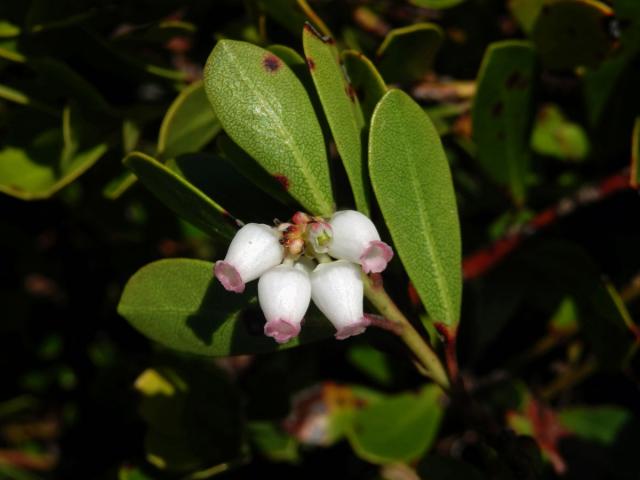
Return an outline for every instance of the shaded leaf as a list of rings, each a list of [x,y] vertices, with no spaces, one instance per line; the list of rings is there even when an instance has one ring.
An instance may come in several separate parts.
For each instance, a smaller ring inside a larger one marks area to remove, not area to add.
[[[219,133],[221,126],[212,108],[207,99],[203,84],[201,81],[192,84],[183,90],[173,102],[167,111],[161,125],[158,139],[157,152],[158,157],[164,159],[174,158],[184,153],[191,153],[199,151]]]
[[[227,134],[271,174],[282,180],[291,195],[312,213],[327,215],[333,211],[333,200],[324,140],[310,100],[299,80],[284,62],[272,53],[247,43],[223,39],[216,46],[209,57],[205,71],[205,87],[209,99]]]
[[[414,5],[425,8],[434,9],[444,9],[453,7],[459,5],[467,0],[410,0]]]
[[[356,93],[344,74],[339,58],[336,57],[332,39],[318,36],[312,27],[306,25],[303,32],[303,43],[308,66],[340,156],[348,176],[357,209],[363,213],[369,216],[369,194],[364,155],[363,136],[364,120]]]
[[[369,143],[370,175],[377,199],[401,260],[428,312],[435,322],[442,322],[450,326],[458,325],[462,286],[461,273],[461,246],[458,216],[450,169],[439,137],[427,114],[408,95],[399,90],[390,90],[381,100],[373,115]]]
[[[418,23],[413,25],[392,30],[387,35],[377,51],[378,68],[387,83],[406,82],[412,82],[420,79],[430,70],[443,39],[442,30],[437,25],[430,23]]]
[[[544,4],[544,0],[511,0],[508,4],[508,8],[525,33],[530,34],[541,11]]]
[[[309,310],[300,336],[282,346],[263,334],[264,318],[256,305],[255,297],[247,292],[241,295],[225,291],[213,275],[213,263],[187,259],[171,259],[157,261],[147,265],[130,278],[124,290],[117,311],[138,330],[151,339],[171,349],[209,356],[221,356],[268,352],[294,347],[304,343],[329,338],[335,333],[329,322],[313,310]]]
[[[226,135],[222,135],[218,137],[217,145],[224,159],[253,184],[284,205],[289,205],[292,209],[296,207],[297,203],[289,194],[283,184],[271,175],[251,157],[237,145]]]
[[[370,123],[371,117],[378,102],[387,90],[385,82],[371,61],[363,54],[354,50],[347,50],[342,53],[342,57],[350,80],[353,87],[357,93],[366,123]]]
[[[176,472],[187,472],[234,460],[240,455],[244,427],[240,409],[240,397],[223,373],[213,368],[192,361],[182,363],[174,362],[145,370],[136,380],[135,387],[142,396],[140,413],[147,426],[145,445],[148,461],[159,469]]]
[[[226,210],[204,194],[204,193],[153,158],[140,152],[133,152],[123,159],[124,165],[132,171],[144,185],[168,207],[183,218],[210,235],[231,239],[235,234],[236,229],[232,226],[233,220]]]
[[[225,206],[234,217],[246,222],[254,222],[271,223],[274,218],[288,219],[291,215],[291,211],[275,201],[259,189],[255,188],[247,179],[238,173],[232,165],[216,155],[200,153],[201,154],[185,154],[169,162],[169,167],[183,178],[210,198],[214,198]]]
[[[581,438],[598,442],[607,445],[611,445],[616,439],[619,433],[632,418],[630,412],[620,407],[603,405],[594,407],[584,406],[576,406],[563,409],[559,413],[559,419],[561,424],[572,434]]]
[[[631,166],[630,175],[631,185],[637,189],[640,185],[640,117],[637,117],[635,121],[632,135],[631,150]]]
[[[394,375],[388,358],[385,354],[367,344],[353,346],[348,352],[348,359],[356,368],[377,382],[383,385],[388,385],[392,383]]]
[[[443,413],[443,409],[440,403],[441,391],[436,385],[428,385],[419,392],[388,396],[356,411],[347,430],[347,437],[357,455],[370,462],[381,464],[397,462],[409,462],[422,456],[431,446],[438,432]]]
[[[299,458],[298,445],[295,439],[274,422],[262,421],[254,421],[249,424],[248,428],[250,441],[261,455],[274,462],[296,462]]]
[[[613,39],[607,28],[608,21],[613,15],[612,9],[607,5],[596,0],[556,0],[545,4],[534,25],[532,32],[532,38],[534,42],[542,63],[547,68],[560,70],[573,68],[582,66],[593,67],[601,63],[611,51],[613,46]]]
[[[24,200],[32,200],[48,198],[75,180],[98,161],[108,149],[107,143],[86,141],[86,126],[76,109],[71,122],[71,110],[67,107],[62,131],[57,129],[45,131],[33,140],[26,148],[13,146],[8,146],[0,150],[0,191]]]
[[[521,203],[525,200],[527,176],[530,168],[529,135],[530,121],[532,109],[532,84],[535,65],[535,55],[530,43],[519,41],[504,41],[491,44],[485,54],[478,76],[478,87],[472,110],[473,135],[477,145],[477,158],[480,164],[496,183],[508,187],[516,203]]]

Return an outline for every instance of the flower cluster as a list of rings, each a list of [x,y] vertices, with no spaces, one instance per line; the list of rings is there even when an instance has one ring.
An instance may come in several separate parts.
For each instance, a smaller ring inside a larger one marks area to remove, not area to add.
[[[382,241],[375,226],[369,218],[355,210],[338,211],[328,220],[299,212],[294,215],[290,222],[271,227],[264,224],[251,223],[242,227],[231,242],[225,259],[216,262],[214,273],[226,290],[239,293],[244,291],[246,283],[258,278],[258,300],[267,321],[264,327],[265,334],[281,344],[299,335],[304,316],[312,300],[321,312],[329,319],[336,329],[336,339],[343,339],[363,332],[370,322],[363,312],[363,286],[361,273],[381,273],[393,256],[392,248]]]

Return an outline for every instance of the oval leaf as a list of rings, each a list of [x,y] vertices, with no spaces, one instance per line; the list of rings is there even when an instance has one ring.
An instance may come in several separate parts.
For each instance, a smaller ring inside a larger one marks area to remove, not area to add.
[[[255,297],[247,292],[241,295],[225,291],[213,275],[214,263],[189,259],[165,259],[148,264],[131,277],[126,285],[118,306],[118,312],[143,334],[165,346],[176,350],[211,356],[222,356],[268,352],[294,347],[298,345],[331,337],[334,332],[330,323],[313,310],[309,312],[299,337],[281,346],[263,334],[264,317],[255,304]]]
[[[486,52],[478,77],[478,87],[472,110],[473,133],[478,149],[477,157],[480,164],[496,183],[508,187],[515,202],[521,204],[525,201],[526,183],[530,160],[529,140],[530,120],[532,116],[532,80],[535,67],[535,53],[529,42],[517,41],[505,41],[492,44]]]
[[[448,163],[439,137],[432,123],[424,111],[406,94],[399,90],[390,90],[381,100],[373,114],[369,144],[370,172],[375,194],[401,260],[432,319],[454,327],[459,319],[461,296],[461,241],[455,195]]]
[[[356,412],[347,431],[347,436],[353,448],[359,456],[373,463],[383,464],[395,462],[409,462],[422,456],[432,444],[438,432],[443,411],[440,401],[441,392],[438,386],[430,385],[421,390],[418,394],[410,393],[391,396],[367,406]]]
[[[281,180],[293,197],[312,213],[320,215],[330,214],[334,207],[324,140],[310,100],[304,88],[296,76],[280,58],[268,51],[244,42],[228,40],[221,40],[212,51],[205,69],[205,87],[208,97],[226,132],[240,147],[258,161],[268,172]]]
[[[358,210],[369,216],[369,196],[364,157],[363,134],[365,123],[358,99],[354,89],[345,77],[340,61],[335,54],[334,41],[328,37],[321,37],[308,23],[303,30],[303,44],[308,66],[339,153],[348,176],[356,205]]]
[[[231,239],[235,234],[235,228],[230,224],[232,219],[227,211],[187,181],[153,158],[139,152],[131,152],[123,161],[126,167],[133,171],[142,183],[168,207],[183,218],[210,235]]]
[[[160,158],[167,159],[174,158],[181,154],[197,152],[214,138],[221,131],[221,126],[212,108],[207,99],[202,81],[194,83],[182,91],[170,106],[166,113],[161,125],[158,140],[157,153]]]

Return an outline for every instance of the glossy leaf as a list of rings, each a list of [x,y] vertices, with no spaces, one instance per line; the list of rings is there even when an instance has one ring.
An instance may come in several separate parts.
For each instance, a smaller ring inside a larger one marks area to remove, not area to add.
[[[631,150],[631,161],[630,178],[631,184],[634,188],[638,188],[640,185],[640,117],[637,117],[635,121],[632,135]]]
[[[435,322],[441,322],[451,326],[456,326],[459,320],[462,284],[461,277],[461,243],[458,216],[450,169],[439,137],[432,123],[424,111],[406,94],[399,90],[390,90],[381,100],[373,115],[369,143],[369,158],[371,179],[377,199],[401,260],[429,314]]]
[[[370,60],[360,52],[353,50],[347,50],[342,53],[343,61],[352,85],[356,92],[361,103],[360,103],[366,122],[370,123],[371,116],[378,102],[387,91],[387,87],[382,77],[376,68]]]
[[[440,402],[441,392],[437,386],[430,384],[417,393],[407,393],[390,396],[375,402],[355,412],[347,431],[347,437],[356,453],[369,462],[381,464],[397,462],[408,462],[418,459],[430,448],[438,432],[443,412]]]
[[[391,30],[387,35],[377,51],[378,67],[386,83],[411,82],[421,79],[431,68],[436,54],[439,49],[443,39],[442,30],[437,25],[430,23],[419,23],[409,26]]]
[[[363,213],[369,216],[369,194],[363,141],[364,119],[355,90],[345,77],[339,58],[336,57],[332,39],[320,36],[312,27],[306,25],[303,31],[303,43],[308,66],[340,156],[349,180],[357,209]]]
[[[532,105],[532,84],[535,65],[535,55],[530,43],[518,41],[504,41],[490,45],[483,60],[478,77],[478,87],[472,110],[472,123],[473,135],[477,145],[477,158],[481,166],[494,181],[508,188],[515,202],[520,203],[524,202],[526,194],[526,185],[530,167],[529,134]]]
[[[136,174],[139,180],[170,209],[183,218],[210,235],[229,239],[233,238],[236,229],[231,224],[233,220],[225,209],[209,198],[202,192],[155,159],[140,152],[133,152],[123,159],[124,165]]]
[[[204,87],[202,82],[195,82],[189,86],[185,88],[169,107],[162,122],[158,139],[157,154],[159,158],[166,159],[174,158],[184,153],[198,152],[220,132],[221,126],[212,108],[207,99]]]
[[[574,68],[582,66],[593,67],[601,63],[612,49],[613,45],[613,38],[604,26],[613,14],[612,9],[604,3],[594,0],[558,0],[545,4],[542,11],[538,16],[532,31],[532,38],[543,65],[548,68],[561,70]]]
[[[225,291],[213,275],[213,263],[198,260],[182,259],[159,260],[145,266],[129,279],[119,303],[118,312],[143,334],[166,347],[176,350],[210,356],[221,356],[268,352],[289,348],[305,343],[332,337],[334,330],[328,321],[312,310],[308,314],[300,336],[282,346],[263,334],[264,317],[257,307],[255,296],[247,292],[241,295]]]
[[[308,95],[295,75],[283,61],[273,54],[256,46],[239,41],[223,40],[216,45],[209,58],[205,70],[205,87],[208,96],[227,134],[271,174],[280,179],[288,188],[289,193],[312,213],[326,215],[333,211],[333,197],[323,136]]]

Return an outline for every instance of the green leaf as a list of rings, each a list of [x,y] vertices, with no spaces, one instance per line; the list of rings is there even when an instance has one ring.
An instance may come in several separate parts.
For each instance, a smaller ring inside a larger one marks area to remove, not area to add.
[[[236,144],[226,135],[222,135],[218,137],[217,144],[225,161],[229,163],[241,174],[256,186],[284,205],[288,205],[292,208],[298,208],[296,202],[289,194],[283,184],[267,172],[258,163]]]
[[[21,31],[20,27],[6,20],[0,20],[0,38],[5,38],[14,37],[19,35]]]
[[[220,132],[221,126],[212,108],[207,99],[203,83],[199,80],[183,90],[174,101],[167,111],[161,125],[158,139],[157,154],[159,158],[164,159],[174,158],[184,153],[198,152]]]
[[[531,146],[533,150],[540,154],[552,156],[562,160],[577,161],[584,159],[588,153],[590,147],[588,138],[582,127],[578,124],[567,120],[559,107],[553,104],[548,104],[541,107],[536,119],[531,138]]]
[[[371,117],[378,102],[387,91],[387,87],[382,77],[370,60],[360,52],[353,50],[347,50],[342,53],[342,57],[351,83],[357,94],[361,102],[360,104],[367,124],[370,123]]]
[[[0,191],[24,200],[34,200],[48,198],[75,180],[98,161],[108,149],[107,144],[96,141],[86,141],[86,125],[75,110],[73,115],[74,121],[71,121],[71,110],[67,108],[63,117],[63,130],[53,129],[44,132],[37,137],[25,148],[14,146],[8,146],[0,150]]]
[[[331,185],[325,147],[321,129],[308,96],[299,80],[284,62],[272,53],[251,44],[229,40],[221,40],[212,51],[205,69],[205,87],[209,99],[226,133],[271,174],[279,178],[287,185],[289,193],[313,214],[329,215],[334,209]]]
[[[546,2],[533,27],[532,38],[543,65],[550,69],[564,70],[583,66],[594,67],[601,63],[613,49],[613,36],[609,34],[609,30],[603,27],[613,15],[612,9],[607,5],[596,0],[556,0],[552,2]]]
[[[630,175],[631,185],[635,188],[640,188],[640,117],[636,117],[632,134],[631,157],[631,164]]]
[[[313,341],[329,338],[335,333],[329,322],[312,309],[307,314],[305,324],[299,337],[283,345],[278,344],[263,334],[264,319],[256,304],[256,297],[247,292],[241,295],[225,291],[213,275],[213,263],[198,260],[182,259],[167,259],[148,264],[131,277],[126,285],[118,306],[118,312],[138,330],[151,339],[171,349],[209,356],[222,356],[268,352],[289,348]]]
[[[535,53],[529,42],[515,41],[504,41],[491,44],[488,48],[482,63],[478,77],[478,87],[472,110],[472,128],[478,150],[477,155],[479,163],[495,182],[509,188],[514,201],[519,204],[524,202],[526,194],[526,182],[530,167],[529,135],[530,121],[532,114],[532,84],[535,65]]]
[[[347,437],[357,455],[370,462],[380,464],[399,462],[410,462],[422,456],[431,446],[438,432],[443,413],[441,402],[441,390],[436,385],[428,385],[417,393],[408,393],[390,396],[369,405],[355,412],[350,424],[347,428]]]
[[[525,33],[530,34],[534,26],[538,16],[541,11],[544,4],[544,0],[513,0],[508,3],[508,7],[516,21],[518,22]]]
[[[326,117],[349,180],[357,209],[363,213],[369,216],[369,194],[365,163],[363,142],[364,120],[357,96],[355,91],[345,77],[340,61],[335,54],[334,41],[327,37],[320,37],[308,23],[303,30],[303,44],[308,65]]]
[[[29,66],[33,68],[43,80],[43,85],[45,85],[47,90],[52,92],[62,98],[75,100],[79,108],[91,112],[95,112],[113,116],[118,115],[115,111],[109,104],[97,88],[65,63],[54,58],[38,58],[28,60]]]
[[[375,194],[401,260],[419,295],[433,320],[451,326],[457,325],[459,318],[462,285],[461,276],[461,243],[456,201],[449,166],[439,137],[432,123],[424,111],[406,94],[399,90],[390,90],[381,100],[373,115],[369,143],[370,172]]]
[[[140,152],[133,152],[124,158],[123,162],[126,167],[133,171],[138,178],[156,197],[177,214],[210,235],[231,239],[235,234],[236,229],[230,225],[233,220],[227,211],[194,186],[153,158]]]
[[[348,351],[348,359],[356,368],[377,382],[383,385],[389,385],[393,382],[394,376],[388,357],[380,351],[366,344],[361,345],[356,345]]]
[[[216,155],[199,153],[182,155],[174,160],[169,161],[168,166],[190,184],[202,192],[210,198],[214,198],[226,207],[233,217],[244,221],[270,223],[276,218],[288,219],[291,215],[291,211],[279,204],[237,172],[232,165]]]
[[[632,416],[629,411],[617,406],[610,406],[603,405],[595,407],[581,406],[576,406],[563,409],[559,413],[559,421],[571,434],[583,439],[595,441],[608,446],[615,442],[616,438],[626,424],[632,420]]]
[[[467,0],[410,0],[414,5],[425,8],[434,9],[444,9],[453,7],[459,5]]]
[[[436,54],[439,49],[443,39],[443,33],[440,27],[431,23],[419,23],[409,26],[391,30],[387,35],[377,51],[378,65],[380,72],[387,83],[412,82],[421,79],[431,68]]]
[[[291,435],[284,431],[279,425],[274,422],[262,421],[254,421],[249,424],[249,436],[251,441],[257,450],[270,461],[275,462],[296,462],[299,458],[298,446],[297,442]]]

